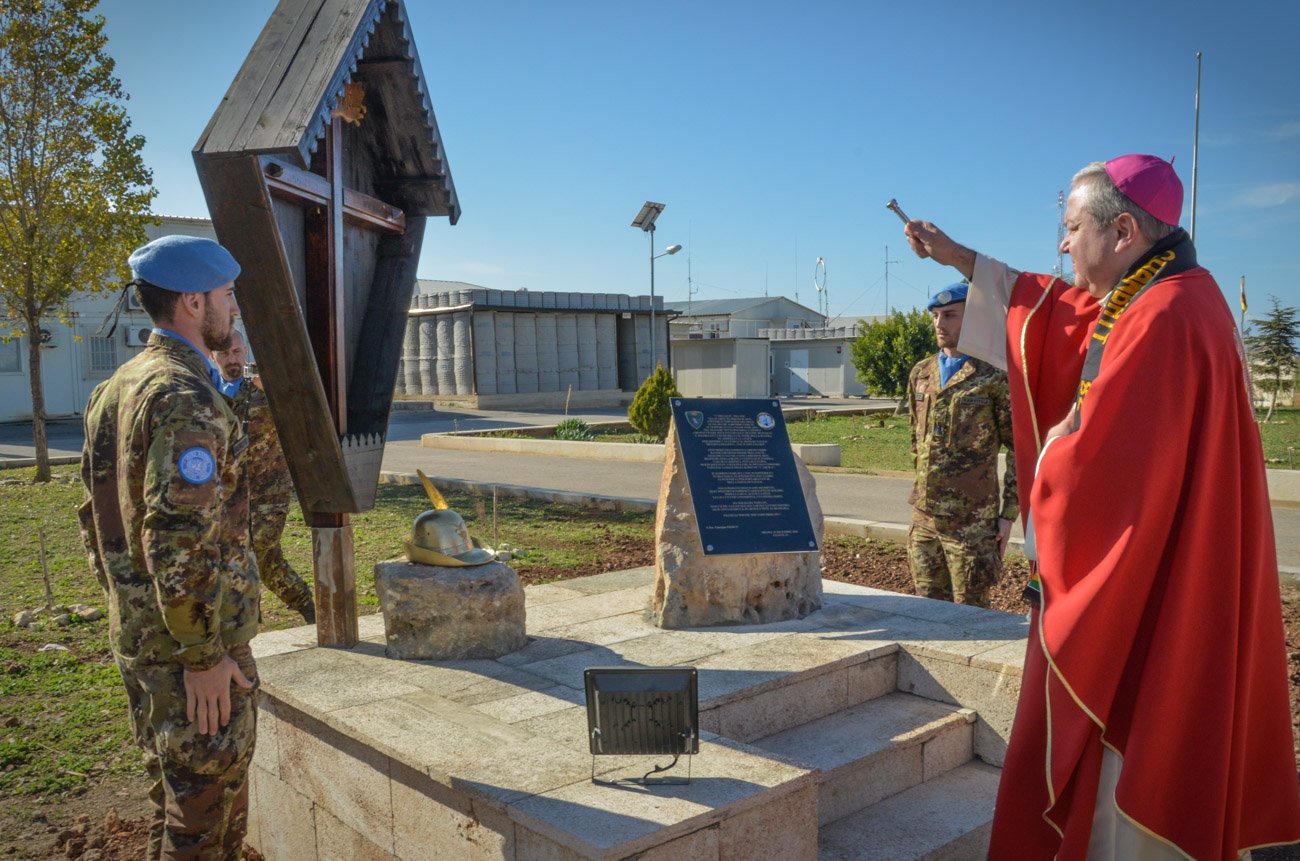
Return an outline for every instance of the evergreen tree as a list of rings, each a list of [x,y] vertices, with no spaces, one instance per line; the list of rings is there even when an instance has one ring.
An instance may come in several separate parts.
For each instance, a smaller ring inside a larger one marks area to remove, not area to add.
[[[156,193],[141,156],[144,138],[132,134],[123,102],[128,98],[114,74],[114,60],[105,53],[104,17],[91,15],[99,0],[0,0],[0,310],[10,327],[4,338],[26,337],[38,481],[49,480],[49,469],[39,336],[41,319],[56,315],[66,318],[68,299],[77,292],[102,292],[129,276],[125,261],[131,250],[144,242],[149,206]]]
[[[915,364],[937,350],[931,315],[923,310],[913,309],[908,312],[894,311],[887,319],[867,324],[860,320],[860,325],[865,326],[858,338],[851,343],[851,355],[858,381],[862,382],[870,393],[887,397],[901,397],[906,391],[909,374]]]
[[[660,364],[637,391],[628,413],[630,423],[641,433],[655,437],[661,441],[666,439],[672,416],[670,399],[681,396],[669,371]]]
[[[1275,296],[1269,296],[1272,308],[1264,318],[1256,318],[1252,333],[1245,338],[1254,372],[1256,386],[1271,394],[1269,409],[1263,421],[1270,421],[1276,406],[1278,394],[1286,386],[1293,387],[1297,368],[1296,355],[1296,344],[1300,336],[1300,313],[1294,307],[1283,307]]]

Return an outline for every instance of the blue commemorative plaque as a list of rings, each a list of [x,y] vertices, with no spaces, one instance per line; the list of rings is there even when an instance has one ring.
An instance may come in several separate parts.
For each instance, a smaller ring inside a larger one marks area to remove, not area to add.
[[[704,555],[811,552],[819,549],[802,491],[779,402],[769,399],[673,398],[672,409]]]

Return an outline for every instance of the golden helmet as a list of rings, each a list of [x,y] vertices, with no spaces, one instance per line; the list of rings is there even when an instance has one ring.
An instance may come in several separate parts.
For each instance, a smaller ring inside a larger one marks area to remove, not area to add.
[[[413,524],[411,537],[405,541],[408,560],[422,564],[442,566],[471,566],[487,563],[497,558],[492,548],[484,548],[471,538],[468,528],[461,516],[448,508],[425,511],[419,515]]]

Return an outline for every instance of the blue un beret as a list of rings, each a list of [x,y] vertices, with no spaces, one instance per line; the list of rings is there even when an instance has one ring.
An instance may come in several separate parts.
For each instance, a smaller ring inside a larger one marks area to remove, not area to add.
[[[944,288],[928,300],[926,308],[930,310],[947,305],[966,301],[969,285],[963,281]]]
[[[180,235],[168,235],[152,241],[134,251],[128,260],[134,278],[173,292],[186,293],[206,293],[234,281],[241,271],[241,267],[227,250],[215,241],[204,238]]]

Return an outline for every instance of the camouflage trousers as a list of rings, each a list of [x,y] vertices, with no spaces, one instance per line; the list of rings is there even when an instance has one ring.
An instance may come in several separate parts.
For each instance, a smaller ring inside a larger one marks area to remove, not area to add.
[[[186,715],[186,697],[180,665],[171,664],[130,668],[120,656],[116,661],[127,691],[133,735],[144,754],[145,769],[153,782],[149,794],[153,810],[147,858],[158,861],[238,861],[247,827],[248,799],[248,769],[254,749],[256,725],[256,687],[247,691],[232,684],[230,723],[213,735],[201,735]],[[256,667],[248,643],[231,647],[227,652],[250,681],[256,680]]]
[[[989,607],[989,592],[1000,578],[1002,567],[1002,556],[999,546],[996,519],[971,521],[967,518],[936,516],[914,509],[908,544],[909,563],[918,594],[926,597],[980,607]]]
[[[258,504],[253,508],[251,520],[251,539],[257,561],[260,581],[263,586],[269,589],[291,609],[309,617],[308,622],[314,622],[314,605],[313,590],[292,567],[284,556],[281,546],[281,539],[290,507],[289,501]]]

